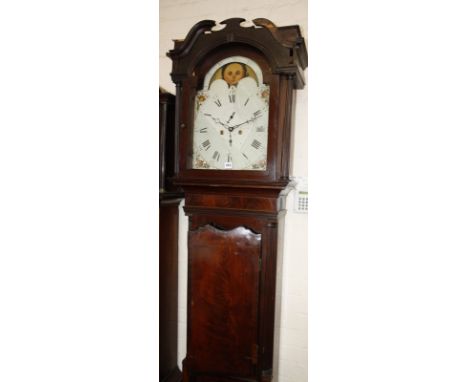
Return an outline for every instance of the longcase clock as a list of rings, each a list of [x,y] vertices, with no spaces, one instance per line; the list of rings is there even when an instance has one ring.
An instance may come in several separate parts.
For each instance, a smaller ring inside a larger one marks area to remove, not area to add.
[[[188,247],[188,309],[187,354],[183,362],[183,382],[271,381],[273,365],[278,345],[275,321],[278,325],[279,300],[277,267],[281,262],[283,223],[286,195],[289,189],[289,166],[295,91],[304,87],[304,70],[307,66],[307,51],[298,26],[277,27],[268,19],[254,19],[254,26],[243,27],[244,18],[233,18],[221,22],[223,28],[219,30],[214,21],[204,20],[193,26],[184,40],[176,40],[174,48],[167,54],[173,61],[172,78],[176,85],[176,146],[178,150],[172,182],[183,188],[185,195],[185,212],[189,218]]]

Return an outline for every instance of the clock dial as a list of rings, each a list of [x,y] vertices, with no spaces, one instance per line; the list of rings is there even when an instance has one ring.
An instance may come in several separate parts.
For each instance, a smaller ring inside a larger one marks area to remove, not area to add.
[[[263,84],[261,70],[255,62],[245,57],[235,56],[223,60],[217,63],[206,75],[203,89],[196,93],[194,128],[193,135],[193,169],[248,170],[266,171],[268,134],[269,87]]]

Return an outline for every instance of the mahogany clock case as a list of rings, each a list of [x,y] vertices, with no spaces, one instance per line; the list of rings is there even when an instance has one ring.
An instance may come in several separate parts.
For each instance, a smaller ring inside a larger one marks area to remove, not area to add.
[[[175,138],[176,153],[173,184],[182,188],[185,195],[185,212],[189,219],[188,248],[187,354],[183,362],[183,382],[222,382],[235,381],[268,382],[272,381],[274,360],[278,358],[278,314],[280,304],[278,290],[281,277],[277,270],[281,268],[285,201],[289,188],[289,167],[295,90],[304,87],[303,71],[307,65],[307,51],[298,26],[277,27],[267,19],[254,19],[254,27],[240,26],[244,19],[234,18],[221,22],[226,26],[220,30],[212,30],[216,23],[210,20],[201,21],[192,28],[184,40],[176,40],[174,49],[167,54],[173,61],[172,78],[176,85]],[[205,169],[193,168],[194,103],[196,94],[202,88],[204,79],[210,68],[226,58],[237,56],[246,57],[258,64],[262,72],[263,81],[270,89],[268,124],[267,164],[265,171]]]

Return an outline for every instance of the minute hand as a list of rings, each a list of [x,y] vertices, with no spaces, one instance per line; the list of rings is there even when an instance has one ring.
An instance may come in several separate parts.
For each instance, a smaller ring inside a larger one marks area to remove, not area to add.
[[[229,126],[228,129],[230,131],[232,131],[237,128],[243,125],[244,124],[251,122],[259,118],[261,116],[259,115],[257,116],[255,116],[248,120],[239,124],[233,126]]]

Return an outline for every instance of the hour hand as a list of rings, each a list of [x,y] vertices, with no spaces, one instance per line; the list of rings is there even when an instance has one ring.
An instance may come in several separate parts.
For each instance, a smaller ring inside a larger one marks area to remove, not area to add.
[[[231,121],[235,114],[235,111],[234,111],[229,118],[226,123],[227,124]]]

